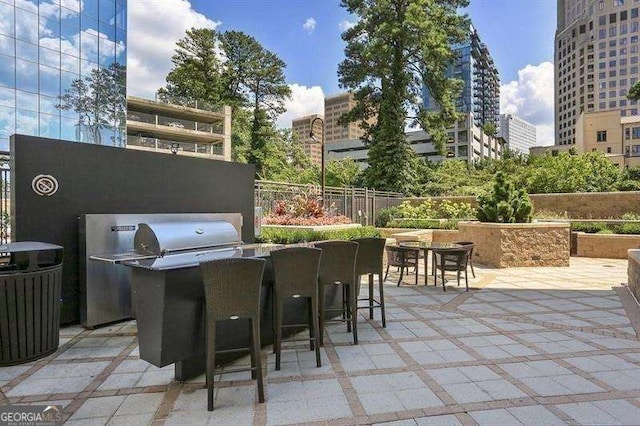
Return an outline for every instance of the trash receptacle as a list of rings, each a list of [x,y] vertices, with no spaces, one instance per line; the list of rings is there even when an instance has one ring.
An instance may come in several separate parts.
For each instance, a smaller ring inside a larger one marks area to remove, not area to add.
[[[51,244],[35,242],[18,242],[0,245],[0,366],[19,364],[43,357],[55,351],[59,344],[60,305],[63,247]]]

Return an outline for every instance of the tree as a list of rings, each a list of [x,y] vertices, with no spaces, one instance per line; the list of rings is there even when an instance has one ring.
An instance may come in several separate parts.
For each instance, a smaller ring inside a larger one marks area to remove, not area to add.
[[[232,138],[233,158],[240,161],[244,160],[256,165],[257,173],[265,173],[264,164],[268,155],[267,141],[279,138],[273,124],[277,115],[284,111],[284,101],[291,94],[284,78],[285,63],[273,53],[264,48],[256,39],[239,31],[229,31],[221,34],[211,29],[193,29],[186,31],[186,36],[177,43],[176,52],[172,59],[174,66],[167,76],[167,86],[159,91],[160,95],[174,102],[181,103],[181,99],[196,100],[203,100],[215,105],[230,105],[233,109]],[[252,113],[248,117],[244,109],[250,109]]]
[[[446,77],[446,70],[457,59],[451,45],[464,41],[468,35],[468,19],[457,14],[457,8],[467,6],[467,0],[342,0],[342,6],[359,18],[355,26],[345,31],[341,37],[346,41],[345,59],[339,66],[338,74],[341,86],[353,91],[358,105],[342,117],[342,123],[359,121],[365,132],[364,140],[369,148],[369,166],[365,173],[366,185],[379,189],[407,192],[415,186],[417,160],[405,137],[404,131],[406,123],[417,124],[427,131],[438,148],[442,151],[446,137],[446,131],[459,117],[455,110],[455,99],[463,82]],[[423,90],[429,93],[439,105],[439,111],[426,111],[420,100]],[[377,117],[375,124],[370,124],[372,117]]]
[[[193,28],[186,31],[186,35],[176,43],[175,53],[172,57],[173,67],[166,78],[167,83],[166,87],[159,89],[158,93],[163,98],[170,100],[175,103],[181,104],[185,101],[205,101],[215,105],[230,104],[230,100],[224,96],[222,76],[222,66],[220,54],[216,47],[218,43],[218,34],[215,30],[207,28]]]
[[[353,160],[349,158],[341,160],[333,160],[328,162],[326,166],[326,186],[345,187],[355,186],[358,182],[361,176],[362,172],[358,164]]]
[[[634,84],[629,91],[626,97],[630,100],[639,100],[640,98],[640,81]]]
[[[516,190],[512,182],[506,178],[501,172],[497,172],[493,188],[489,193],[482,194],[477,198],[479,207],[477,213],[478,219],[483,222],[506,223],[526,223],[531,222],[532,218],[533,207],[527,192],[523,189]]]
[[[484,133],[489,136],[494,137],[496,137],[497,133],[497,130],[495,124],[491,122],[487,122],[483,124],[482,128]]]

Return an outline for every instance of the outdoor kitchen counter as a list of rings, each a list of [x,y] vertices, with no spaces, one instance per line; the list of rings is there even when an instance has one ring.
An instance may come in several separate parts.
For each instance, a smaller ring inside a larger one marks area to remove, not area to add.
[[[180,254],[150,259],[143,259],[125,262],[132,270],[132,288],[136,311],[140,358],[158,367],[175,363],[175,376],[177,380],[185,380],[203,373],[205,369],[204,291],[199,263],[209,260],[233,257],[253,258],[258,257],[267,259],[261,293],[261,344],[265,347],[273,342],[272,326],[273,273],[269,254],[272,250],[291,246],[264,244],[252,244],[239,247],[207,251],[200,255],[188,254],[182,259]],[[217,323],[217,349],[221,350],[247,346],[249,335],[249,323],[241,320]],[[306,323],[307,317],[305,301],[292,299],[285,304],[284,320],[289,323]],[[337,290],[327,295],[327,305],[338,305]],[[222,357],[217,357],[222,362],[226,362]],[[309,244],[295,244],[299,246]]]

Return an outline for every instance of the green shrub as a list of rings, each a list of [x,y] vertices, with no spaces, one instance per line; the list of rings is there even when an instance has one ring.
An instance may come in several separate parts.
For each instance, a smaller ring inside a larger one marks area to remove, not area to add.
[[[389,222],[396,217],[400,217],[399,208],[397,207],[386,207],[388,208],[383,208],[379,210],[375,219],[375,225],[378,227],[386,227]]]
[[[458,220],[450,220],[442,222],[438,220],[428,219],[394,219],[389,222],[387,226],[391,228],[398,228],[421,229],[457,229]]]
[[[575,232],[595,233],[599,233],[602,231],[609,229],[607,223],[603,222],[571,222],[571,230]]]
[[[616,233],[623,234],[640,234],[640,223],[625,223],[620,225],[619,225],[617,230]]]
[[[621,215],[621,219],[624,220],[640,220],[640,214],[628,212]]]
[[[605,228],[603,229],[598,231],[597,234],[613,234],[618,233],[613,230],[614,229],[609,228]]]
[[[483,194],[478,197],[479,208],[478,211],[478,219],[483,222],[504,223],[526,223],[531,222],[533,207],[528,195],[524,189],[516,191],[512,182],[505,178],[501,172],[496,173],[494,186],[491,192],[487,194]]]
[[[358,238],[371,237],[380,237],[380,232],[373,227],[361,227],[357,228],[350,228],[341,230],[319,231],[302,230],[298,229],[274,228],[263,228],[261,237],[256,237],[256,242],[261,243],[284,244],[292,244],[305,242],[329,240],[337,239],[340,240],[350,240]]]
[[[439,218],[462,219],[475,219],[477,214],[476,209],[472,207],[470,203],[458,202],[454,202],[445,198],[440,204],[437,209]]]

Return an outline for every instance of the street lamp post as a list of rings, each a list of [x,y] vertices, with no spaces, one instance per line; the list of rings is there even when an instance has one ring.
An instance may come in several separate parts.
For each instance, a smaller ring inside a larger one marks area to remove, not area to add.
[[[325,138],[324,125],[324,121],[321,117],[316,117],[311,121],[309,137],[316,143],[320,143],[321,151],[321,204],[323,208],[325,204],[325,183],[326,179],[325,164],[325,149],[324,142]],[[320,121],[322,125],[322,131],[320,141],[314,134],[314,125],[316,121]]]

